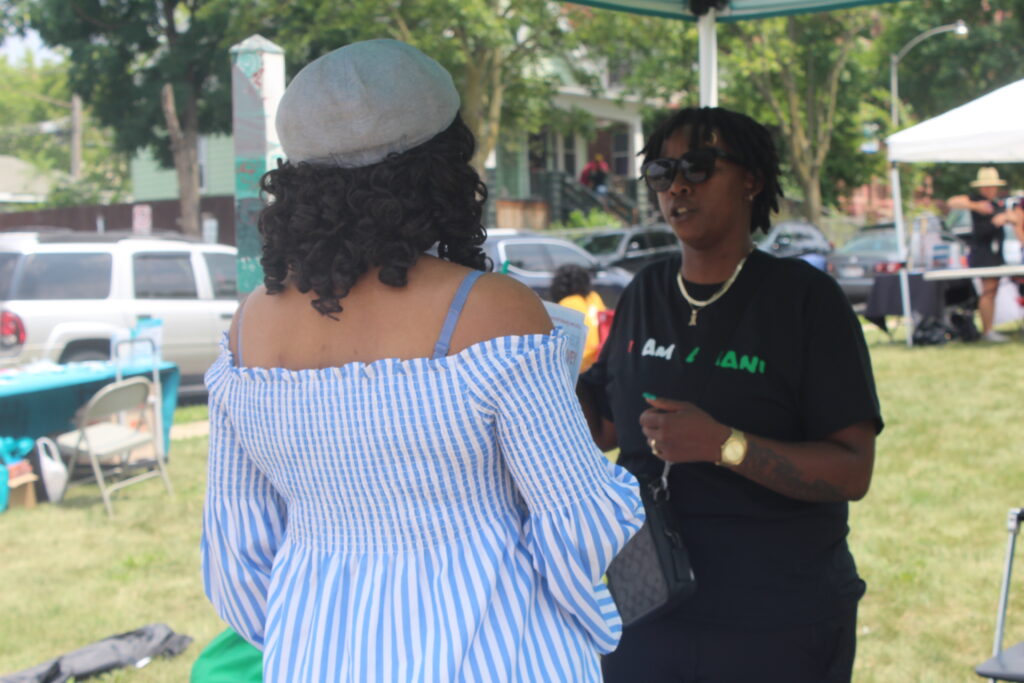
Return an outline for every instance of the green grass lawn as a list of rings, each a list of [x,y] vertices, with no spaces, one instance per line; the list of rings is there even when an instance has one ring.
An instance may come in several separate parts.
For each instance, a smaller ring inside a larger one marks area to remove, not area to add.
[[[906,682],[980,681],[972,669],[990,653],[1006,539],[1004,516],[1010,507],[1024,505],[1024,343],[957,345],[911,349],[869,330],[869,341],[887,427],[879,439],[873,487],[864,500],[851,506],[851,544],[869,591],[861,604],[856,682]],[[178,658],[155,661],[142,670],[124,669],[104,677],[105,681],[182,683],[199,651],[224,627],[202,595],[198,546],[205,472],[206,438],[176,441],[171,448],[170,473],[177,493],[169,498],[157,479],[114,494],[115,518],[107,519],[95,488],[78,487],[61,506],[44,504],[30,510],[14,509],[0,516],[0,675],[13,672],[117,633],[161,621],[196,641]],[[1007,644],[1024,640],[1024,555],[1011,594]],[[187,406],[176,414],[176,422],[206,419],[205,406]]]

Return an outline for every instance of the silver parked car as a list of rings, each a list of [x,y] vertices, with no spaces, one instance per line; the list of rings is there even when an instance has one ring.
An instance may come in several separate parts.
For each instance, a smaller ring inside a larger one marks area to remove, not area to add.
[[[0,233],[0,368],[42,359],[60,363],[110,358],[110,341],[146,320],[161,320],[162,357],[179,365],[183,394],[202,391],[202,375],[216,357],[220,337],[228,327],[238,304],[235,247],[205,243],[176,234],[142,237],[124,233],[88,233],[59,229]]]
[[[577,238],[577,243],[591,254],[604,266],[618,266],[635,273],[647,264],[680,252],[681,246],[675,233],[665,224],[655,224],[648,226],[634,226],[626,228],[593,232]]]
[[[621,268],[603,266],[590,254],[570,241],[537,233],[524,232],[508,229],[489,229],[486,242],[483,247],[488,257],[492,260],[495,271],[504,271],[512,277],[530,286],[541,298],[548,299],[551,282],[556,269],[563,264],[576,264],[588,269],[592,275],[592,285],[609,308],[614,308],[624,288],[632,280],[632,273]]]

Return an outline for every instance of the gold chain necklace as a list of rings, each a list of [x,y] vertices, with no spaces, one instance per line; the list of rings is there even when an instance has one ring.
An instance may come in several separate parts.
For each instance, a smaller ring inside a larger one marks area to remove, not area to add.
[[[699,311],[713,303],[722,297],[730,288],[737,278],[742,269],[750,252],[740,260],[733,273],[728,279],[712,296],[705,300],[699,300],[692,297],[687,291],[682,277],[681,270],[677,273],[677,281],[680,292],[691,308],[691,315],[688,326],[697,326],[697,315]]]

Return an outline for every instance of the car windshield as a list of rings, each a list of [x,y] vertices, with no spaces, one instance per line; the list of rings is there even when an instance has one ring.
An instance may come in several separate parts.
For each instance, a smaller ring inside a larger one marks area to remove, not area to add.
[[[15,268],[20,254],[14,253],[0,253],[0,300],[7,299],[9,292]]]
[[[614,253],[617,249],[622,239],[622,234],[605,234],[599,235],[587,236],[580,241],[581,246],[591,253],[597,255]]]
[[[897,243],[895,233],[891,232],[873,232],[873,233],[857,236],[836,251],[840,254],[848,254],[852,253],[863,254],[888,254],[897,250]]]

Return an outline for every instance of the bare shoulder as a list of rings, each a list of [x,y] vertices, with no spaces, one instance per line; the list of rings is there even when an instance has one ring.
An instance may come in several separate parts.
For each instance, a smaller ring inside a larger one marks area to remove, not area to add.
[[[548,334],[552,329],[552,323],[542,301],[533,290],[507,275],[488,273],[479,279],[471,291],[453,341],[453,346],[465,347],[478,342],[497,337],[513,335]]]
[[[228,334],[229,346],[232,354],[237,354],[237,341],[240,328],[242,324],[243,313],[249,303],[250,307],[258,300],[268,296],[264,285],[260,284],[252,291],[242,297],[231,321]]]

